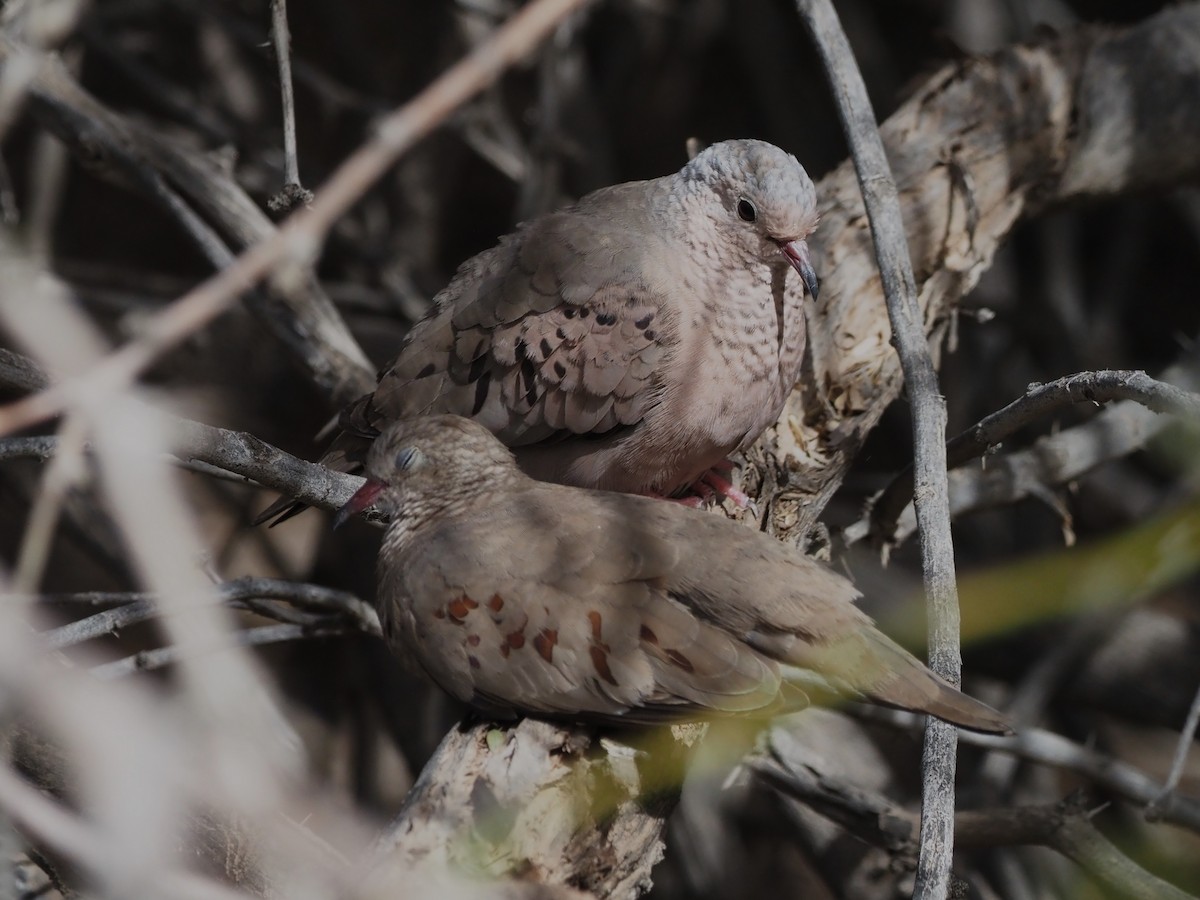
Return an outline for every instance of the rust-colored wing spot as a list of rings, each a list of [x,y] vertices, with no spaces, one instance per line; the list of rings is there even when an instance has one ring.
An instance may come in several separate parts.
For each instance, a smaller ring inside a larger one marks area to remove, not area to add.
[[[499,650],[502,658],[506,659],[510,656],[511,649],[510,645],[506,641],[500,645]]]
[[[542,629],[533,639],[533,645],[539,654],[548,663],[552,663],[553,659],[553,649],[557,642],[558,637],[556,629]]]
[[[642,641],[657,646],[659,642],[658,638],[654,631],[644,624],[640,626],[640,637]]]
[[[592,639],[596,642],[601,642],[602,624],[602,619],[601,614],[594,610],[587,613],[587,617],[591,625]]]
[[[477,670],[481,667],[480,661],[473,655],[469,655],[468,659],[470,667]]]
[[[446,609],[449,616],[456,624],[461,624],[465,619],[471,610],[478,608],[478,603],[468,596],[464,594],[448,603]]]
[[[493,595],[487,602],[486,606],[494,612],[500,612],[504,605],[504,600],[498,593]]]
[[[476,647],[480,645],[481,639],[480,635],[476,634],[470,634],[467,639],[467,644],[472,647]]]
[[[511,633],[506,636],[506,645],[512,649],[521,649],[525,644],[525,635],[523,630],[519,630]]]
[[[665,654],[671,663],[689,673],[694,673],[694,667],[690,660],[685,655],[679,651],[674,649],[666,649]]]
[[[599,645],[593,644],[590,648],[590,654],[594,667],[601,678],[613,685],[617,687],[618,683],[610,669],[608,662],[608,655],[605,649]]]

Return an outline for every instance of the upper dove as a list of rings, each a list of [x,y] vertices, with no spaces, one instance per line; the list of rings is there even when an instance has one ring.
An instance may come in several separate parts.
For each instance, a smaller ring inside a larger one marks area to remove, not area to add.
[[[779,415],[799,376],[805,344],[804,295],[817,296],[818,284],[806,241],[819,220],[814,185],[796,158],[766,141],[733,140],[711,145],[673,175],[601,188],[564,209],[535,218],[463,264],[423,320],[411,329],[394,360],[382,369],[377,388],[342,412],[340,433],[321,462],[343,471],[360,471],[368,443],[390,423],[443,412],[477,420],[515,451],[519,466],[536,479],[622,492],[670,495],[690,486],[731,453],[749,447]],[[285,499],[266,510],[259,521],[304,508]]]

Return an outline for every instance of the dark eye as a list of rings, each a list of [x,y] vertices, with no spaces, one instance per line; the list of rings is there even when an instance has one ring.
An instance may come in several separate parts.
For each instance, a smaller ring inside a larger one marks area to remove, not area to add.
[[[423,456],[417,448],[413,447],[405,447],[398,452],[395,459],[395,464],[398,470],[404,471],[411,468],[422,460]]]
[[[737,204],[737,213],[742,220],[748,222],[754,222],[757,217],[757,212],[756,208],[752,202],[745,198],[740,198]]]

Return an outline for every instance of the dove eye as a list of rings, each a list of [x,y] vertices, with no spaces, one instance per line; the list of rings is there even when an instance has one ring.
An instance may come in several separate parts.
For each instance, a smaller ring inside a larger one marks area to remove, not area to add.
[[[737,212],[740,218],[744,221],[752,223],[757,220],[757,211],[755,206],[752,202],[745,198],[739,198],[737,205]]]
[[[395,464],[398,470],[403,471],[414,468],[424,461],[424,456],[416,447],[405,447],[398,452],[395,459]]]

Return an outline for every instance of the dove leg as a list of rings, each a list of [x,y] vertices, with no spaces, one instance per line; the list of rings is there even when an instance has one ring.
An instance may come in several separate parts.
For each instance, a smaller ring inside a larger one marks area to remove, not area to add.
[[[734,464],[728,460],[723,460],[702,474],[690,489],[705,499],[714,492],[733,501],[736,505],[742,508],[748,507],[751,503],[751,499],[743,492],[734,486],[729,479]]]

